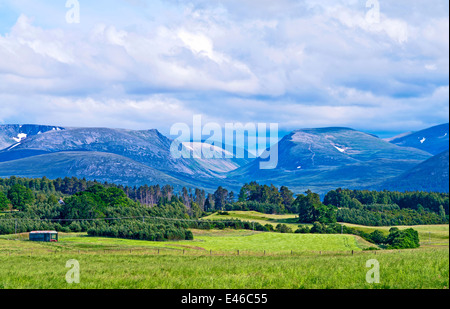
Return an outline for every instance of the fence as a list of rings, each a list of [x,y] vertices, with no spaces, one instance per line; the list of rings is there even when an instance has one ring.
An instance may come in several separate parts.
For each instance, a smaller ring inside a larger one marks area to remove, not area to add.
[[[311,257],[332,256],[352,256],[364,254],[370,254],[375,255],[387,252],[398,252],[401,250],[375,250],[357,251],[353,250],[343,251],[297,251],[291,250],[279,251],[263,250],[259,251],[251,250],[222,250],[182,248],[160,248],[156,247],[148,248],[139,247],[121,248],[113,248],[81,249],[61,247],[52,247],[52,245],[46,245],[42,246],[37,246],[33,248],[26,248],[20,246],[0,249],[0,256],[39,256],[62,255],[111,255],[158,256],[156,255],[165,256],[236,256],[275,257],[273,256],[286,257],[298,257],[307,256]]]

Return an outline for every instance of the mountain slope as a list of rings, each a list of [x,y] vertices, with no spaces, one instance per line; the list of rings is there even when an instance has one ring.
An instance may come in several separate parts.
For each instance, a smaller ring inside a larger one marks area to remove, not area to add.
[[[249,158],[248,152],[244,151],[244,158],[237,158],[234,154],[229,152],[222,148],[217,146],[202,142],[186,142],[182,144],[187,155],[188,153],[190,158],[194,158],[196,162],[206,169],[214,172],[221,173],[225,173],[230,172],[238,168],[247,164],[253,160]]]
[[[429,128],[392,139],[390,142],[396,145],[404,147],[412,147],[426,151],[434,155],[441,153],[444,151],[449,149],[449,124],[448,123]]]
[[[73,128],[62,131],[51,131],[41,134],[29,137],[22,142],[1,152],[0,153],[0,161],[5,161],[37,154],[50,153],[73,151],[89,151],[110,153],[119,155],[159,170],[174,174],[179,173],[189,175],[195,175],[205,177],[211,177],[211,173],[192,160],[181,159],[174,159],[171,155],[170,150],[171,140],[161,134],[156,130],[138,131],[118,129],[100,128]]]
[[[120,169],[108,166],[109,174],[94,175],[91,170],[98,164],[100,153],[104,154],[103,158],[115,158],[114,166],[123,165],[125,169],[132,165],[131,170],[135,170],[140,180],[147,179],[147,183],[182,183],[200,187],[212,187],[216,185],[216,180],[225,178],[224,174],[249,162],[248,161],[234,158],[226,159],[193,159],[193,153],[202,149],[203,145],[199,143],[191,143],[183,146],[183,152],[190,154],[190,158],[173,158],[170,149],[173,141],[161,134],[156,130],[136,131],[132,130],[101,128],[67,128],[63,130],[50,130],[44,133],[36,134],[19,141],[0,151],[0,162],[5,163],[0,165],[0,175],[23,175],[28,173],[27,169],[32,167],[35,175],[49,173],[50,175],[67,176],[64,171],[73,171],[79,177],[102,176],[98,179],[115,179],[117,183],[123,183],[136,182],[132,176],[123,175]],[[58,172],[53,171],[52,162],[47,158],[59,159]],[[217,155],[226,153],[221,148],[215,147],[214,151]],[[145,179],[143,171],[147,172],[150,176]],[[68,157],[69,153],[74,153],[69,161]],[[39,158],[43,160],[42,162],[35,161]],[[79,167],[78,162],[84,162]],[[105,154],[116,155],[109,157]],[[98,166],[99,171],[104,167]],[[38,163],[34,167],[31,163]],[[107,164],[113,164],[111,160]],[[81,171],[75,171],[76,167]]]
[[[55,126],[36,125],[32,125],[28,124],[24,125],[13,124],[11,125],[0,125],[0,150],[10,146],[16,144],[21,141],[28,137],[41,134],[50,131],[57,131],[64,130],[64,128]]]
[[[279,153],[277,168],[272,170],[260,170],[259,165],[261,159],[256,160],[243,167],[229,173],[230,179],[245,182],[255,180],[265,183],[271,183],[290,186],[297,192],[301,192],[307,189],[313,189],[317,192],[323,192],[338,187],[358,188],[378,183],[386,179],[399,175],[432,156],[428,153],[414,148],[400,147],[387,142],[375,136],[347,128],[321,128],[297,130],[286,136],[278,143]]]
[[[12,176],[36,178],[45,176],[51,179],[69,177],[85,178],[89,180],[95,180],[103,182],[109,182],[132,186],[136,185],[153,184],[180,186],[188,186],[189,184],[179,180],[155,169],[118,155],[100,152],[63,152],[40,155],[12,161],[0,162],[0,177],[5,177]]]
[[[45,176],[52,178],[71,176],[128,185],[153,184],[171,184],[175,186],[200,187],[211,191],[220,186],[237,191],[241,185],[253,181],[263,183],[287,186],[296,193],[301,193],[308,189],[321,193],[340,187],[355,189],[360,188],[374,188],[411,170],[432,156],[429,152],[415,148],[400,146],[371,135],[348,128],[325,128],[296,130],[284,137],[278,144],[278,166],[271,170],[260,169],[261,158],[251,160],[247,159],[223,158],[226,153],[224,149],[194,142],[182,144],[182,153],[188,153],[190,158],[173,158],[170,149],[173,141],[154,130],[138,131],[119,129],[97,128],[61,128],[46,126],[23,127],[17,126],[2,126],[1,137],[7,147],[0,151],[0,177],[15,176],[40,177]],[[207,159],[200,156],[202,150],[205,146],[222,159]],[[19,130],[25,130],[27,135],[20,135]]]
[[[449,192],[449,151],[447,150],[440,154],[436,155],[401,175],[385,182],[378,187],[381,189],[385,189],[401,191],[413,191],[417,190],[426,191]]]

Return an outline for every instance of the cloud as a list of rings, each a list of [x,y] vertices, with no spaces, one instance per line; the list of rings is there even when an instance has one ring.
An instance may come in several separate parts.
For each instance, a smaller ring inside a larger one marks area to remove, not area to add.
[[[77,121],[86,126],[116,126],[117,122],[134,129],[146,126],[169,128],[175,121],[191,122],[193,114],[203,114],[205,118],[224,122],[253,121],[278,122],[287,130],[305,126],[342,125],[371,130],[397,130],[404,125],[406,131],[448,120],[442,113],[448,103],[448,16],[442,13],[449,6],[441,3],[380,2],[380,17],[377,23],[367,17],[366,1],[300,1],[212,0],[148,2],[115,0],[113,5],[109,2],[81,3],[81,24],[72,26],[64,22],[65,8],[35,3],[29,6],[23,1],[11,2],[10,6],[21,13],[8,32],[0,36],[0,121],[20,122],[24,119],[61,125],[65,122],[75,125]]]

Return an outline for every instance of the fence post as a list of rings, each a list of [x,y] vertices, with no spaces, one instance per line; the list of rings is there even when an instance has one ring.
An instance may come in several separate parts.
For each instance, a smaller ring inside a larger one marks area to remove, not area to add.
[[[237,250],[237,255],[239,255],[239,250]]]

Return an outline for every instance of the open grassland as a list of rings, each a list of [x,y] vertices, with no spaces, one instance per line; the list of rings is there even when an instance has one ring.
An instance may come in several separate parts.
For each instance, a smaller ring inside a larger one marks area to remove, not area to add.
[[[193,230],[194,240],[188,241],[173,241],[155,242],[114,238],[90,237],[83,233],[60,234],[58,244],[41,243],[37,244],[27,241],[27,233],[18,237],[23,240],[18,242],[11,241],[0,246],[0,250],[18,250],[22,247],[32,246],[28,250],[34,249],[61,251],[110,250],[133,250],[148,251],[163,250],[167,253],[176,253],[183,251],[188,254],[219,254],[230,255],[239,253],[256,254],[279,254],[321,252],[344,252],[359,251],[373,245],[353,235],[304,234],[287,234],[227,229],[225,230]],[[0,239],[8,239],[8,236],[2,236]]]
[[[59,250],[55,254],[50,246],[20,241],[0,240],[1,247],[10,246],[9,242],[20,243],[15,245],[17,251],[10,255],[2,249],[0,256],[0,288],[53,289],[79,288],[98,289],[234,289],[296,289],[301,288],[316,289],[331,288],[335,289],[386,288],[398,289],[427,288],[440,289],[449,287],[449,255],[448,248],[430,248],[411,250],[373,252],[361,251],[353,255],[273,255],[265,256],[243,255],[201,255],[147,254],[142,252],[108,251],[104,254],[88,250],[78,253],[72,250]],[[65,277],[67,272],[66,263],[70,259],[76,259],[80,266],[80,284],[66,284]],[[376,258],[380,264],[380,284],[370,284],[366,282],[367,260]]]
[[[95,237],[89,237],[83,233],[60,234],[60,241],[56,243],[45,243],[29,242],[27,233],[18,236],[8,235],[0,236],[0,288],[23,289],[167,289],[328,289],[449,289],[449,267],[448,226],[415,227],[423,238],[432,232],[433,240],[441,241],[439,246],[424,243],[420,248],[412,250],[393,250],[363,251],[369,244],[358,237],[351,235],[287,234],[257,232],[245,230],[193,230],[194,241],[158,242]],[[71,259],[77,260],[80,265],[80,284],[69,284],[64,280],[67,272],[66,262]],[[376,259],[380,266],[380,284],[370,284],[366,282],[366,273],[371,269],[365,265],[369,259]],[[387,232],[390,228],[360,227],[369,232],[374,228]]]

